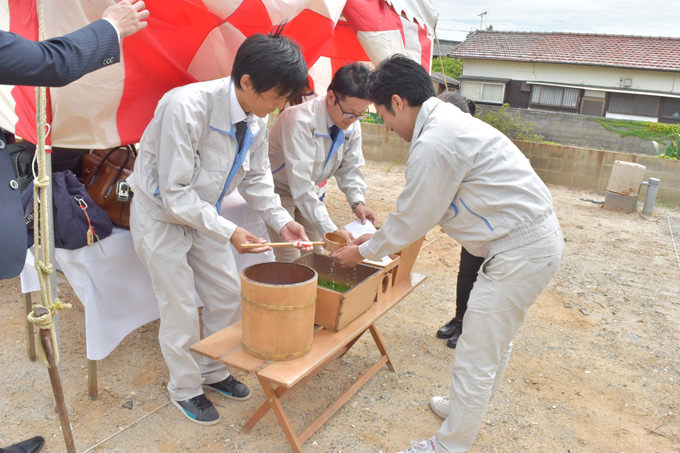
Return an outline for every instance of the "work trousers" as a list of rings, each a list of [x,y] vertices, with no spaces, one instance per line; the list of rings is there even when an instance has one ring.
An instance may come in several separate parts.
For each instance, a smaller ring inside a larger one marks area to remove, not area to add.
[[[527,245],[498,253],[490,257],[483,263],[472,290],[463,322],[463,332],[458,341],[453,364],[449,415],[443,422],[436,435],[436,448],[438,452],[459,452],[469,450],[477,434],[488,405],[502,380],[512,350],[512,340],[526,316],[529,307],[539,296],[559,267],[564,247],[562,234],[559,228],[549,236]]]
[[[290,195],[280,190],[276,190],[280,198],[282,207],[289,213],[294,220],[303,226],[310,241],[321,241],[323,236],[314,224],[307,220],[297,208],[293,199]],[[291,262],[300,257],[301,253],[297,248],[291,247],[273,248],[276,261]],[[268,226],[267,229],[271,242],[284,242],[285,240],[280,236],[279,232],[274,230]],[[315,246],[314,253],[321,254],[326,254],[325,249],[319,246]]]
[[[130,226],[135,250],[142,264],[149,274],[154,292],[159,304],[160,319],[159,340],[162,353],[170,374],[168,389],[171,399],[181,401],[203,394],[202,384],[211,384],[225,379],[229,374],[223,363],[195,355],[189,348],[201,339],[198,300],[202,302],[203,338],[215,333],[240,319],[240,283],[238,269],[229,244],[223,244],[189,227],[157,221],[148,216],[141,206],[132,201]]]

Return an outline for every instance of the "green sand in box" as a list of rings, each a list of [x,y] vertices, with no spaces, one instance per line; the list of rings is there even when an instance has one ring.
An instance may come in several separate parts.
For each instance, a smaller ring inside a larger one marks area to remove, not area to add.
[[[351,289],[351,286],[340,283],[330,280],[323,279],[319,278],[317,284],[322,287],[343,293]]]

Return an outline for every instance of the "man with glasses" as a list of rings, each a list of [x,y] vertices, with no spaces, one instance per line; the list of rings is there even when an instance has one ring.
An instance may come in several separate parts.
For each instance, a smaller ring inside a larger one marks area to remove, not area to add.
[[[367,67],[359,63],[344,65],[335,73],[326,95],[285,109],[270,132],[269,143],[269,155],[276,191],[280,196],[282,205],[294,219],[303,225],[311,241],[319,241],[325,233],[330,232],[341,234],[351,240],[351,234],[343,229],[339,229],[332,220],[323,202],[328,178],[335,176],[338,186],[344,193],[353,212],[362,223],[369,221],[375,225],[377,218],[376,213],[365,205],[366,184],[360,168],[365,163],[362,151],[361,127],[357,121],[365,117],[369,102],[366,98],[365,85],[369,71]],[[275,253],[278,261],[291,261],[299,257],[300,252],[293,248],[276,248]],[[272,241],[283,240],[277,232],[270,229],[269,234]]]

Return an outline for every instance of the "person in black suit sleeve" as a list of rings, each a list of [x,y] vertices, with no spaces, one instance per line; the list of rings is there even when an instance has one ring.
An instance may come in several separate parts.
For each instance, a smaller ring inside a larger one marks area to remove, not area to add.
[[[0,84],[36,86],[64,86],[90,72],[118,62],[120,58],[120,40],[146,27],[149,14],[142,0],[121,0],[108,7],[104,12],[101,19],[67,35],[39,42],[31,41],[13,33],[0,30]],[[35,453],[41,450],[45,442],[43,436],[36,436],[0,449],[0,453]],[[12,194],[9,185],[5,184],[7,193],[0,193],[0,198],[3,202],[0,230],[5,230],[5,224],[15,218],[23,224],[23,218],[18,215],[6,215],[5,209],[10,205],[6,197],[14,197],[19,208],[18,194]],[[0,154],[0,166],[11,167],[8,153],[4,152]],[[5,146],[4,131],[0,128],[0,152]],[[2,267],[14,264],[1,262]],[[0,251],[4,251],[4,245],[0,242]],[[6,236],[3,240],[12,240]]]
[[[50,86],[57,87],[66,85],[88,73],[120,61],[120,40],[146,27],[149,14],[142,0],[122,0],[108,7],[104,12],[101,19],[69,34],[38,42],[29,40],[10,32],[0,31],[0,59],[2,66],[0,73],[0,84],[36,86]]]

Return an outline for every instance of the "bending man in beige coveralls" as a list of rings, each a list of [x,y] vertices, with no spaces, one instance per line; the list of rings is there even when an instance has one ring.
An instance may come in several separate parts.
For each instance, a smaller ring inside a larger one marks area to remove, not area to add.
[[[219,414],[203,393],[202,385],[233,399],[248,399],[251,392],[245,385],[232,377],[221,362],[196,357],[188,348],[201,339],[196,301],[198,296],[203,303],[203,335],[207,336],[228,326],[240,318],[240,287],[239,274],[229,242],[242,254],[242,244],[266,242],[220,215],[221,198],[236,189],[265,222],[289,241],[307,239],[303,228],[282,208],[274,189],[267,153],[267,114],[282,106],[289,95],[301,89],[307,81],[307,67],[298,48],[285,37],[274,35],[251,35],[238,49],[230,77],[178,87],[164,95],[141,139],[139,155],[129,182],[134,191],[131,209],[131,231],[136,252],[150,276],[160,311],[159,343],[170,374],[168,389],[171,400],[188,419],[201,424],[213,424],[219,422]],[[248,251],[261,252],[270,248],[259,247]]]
[[[422,66],[404,56],[398,55],[385,60],[369,77],[367,92],[387,126],[411,144],[405,175],[405,186],[397,201],[397,212],[389,215],[381,229],[371,237],[363,236],[332,254],[344,267],[356,264],[364,258],[377,259],[402,249],[438,224],[472,254],[485,259],[471,292],[454,358],[449,403],[442,415],[448,415],[435,436],[424,441],[411,443],[410,452],[464,452],[472,446],[490,400],[501,382],[512,348],[512,340],[523,321],[529,307],[538,297],[560,265],[564,245],[560,226],[554,212],[551,194],[518,148],[504,135],[489,125],[436,98],[429,75]]]

